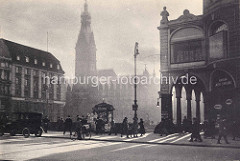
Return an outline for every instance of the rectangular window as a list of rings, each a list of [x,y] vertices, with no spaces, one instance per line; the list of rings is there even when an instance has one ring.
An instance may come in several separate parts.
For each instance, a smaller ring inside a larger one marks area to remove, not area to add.
[[[57,87],[57,100],[61,100],[61,84],[58,84]]]
[[[26,57],[26,61],[28,64],[29,60],[29,57]]]
[[[1,62],[1,67],[5,67],[5,63],[3,62]]]
[[[171,64],[187,63],[192,62],[204,61],[203,44],[203,40],[192,40],[190,41],[178,42],[171,44]]]
[[[33,70],[33,76],[38,77],[38,71],[37,70]]]
[[[42,74],[41,79],[41,84],[42,92],[41,96],[42,94],[42,99],[46,99],[46,93],[48,89],[48,87],[46,83],[45,76],[48,74],[46,72],[42,72],[41,76]]]
[[[21,67],[17,67],[16,65],[15,71],[16,69],[16,73],[21,74],[22,70],[22,68]]]
[[[60,69],[60,65],[58,63],[57,67],[58,71]]]
[[[25,75],[30,75],[30,69],[29,68],[25,68]]]
[[[33,96],[34,98],[38,98],[38,86],[39,84],[38,77],[34,77],[33,82]]]
[[[19,76],[15,78],[15,90],[16,96],[21,96],[21,76],[20,78]]]
[[[24,84],[24,93],[25,97],[30,97],[30,81],[29,77],[25,77]]]

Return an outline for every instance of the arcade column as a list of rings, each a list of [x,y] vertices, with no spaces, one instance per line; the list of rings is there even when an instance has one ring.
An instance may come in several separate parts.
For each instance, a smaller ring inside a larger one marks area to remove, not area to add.
[[[187,119],[192,120],[192,112],[191,107],[192,93],[192,89],[188,87],[186,89],[186,94],[187,98],[186,96],[187,104]]]
[[[176,93],[177,107],[177,125],[179,125],[180,127],[182,118],[181,115],[182,111],[181,110],[181,91],[182,87],[180,86],[176,86]]]
[[[196,101],[195,99],[196,103],[196,117],[199,122],[201,121],[200,114],[200,103],[201,99],[200,96],[200,92],[199,91],[195,91],[196,97]]]
[[[161,99],[161,110],[162,118],[168,118],[172,119],[172,94],[166,93],[159,93],[159,95]]]

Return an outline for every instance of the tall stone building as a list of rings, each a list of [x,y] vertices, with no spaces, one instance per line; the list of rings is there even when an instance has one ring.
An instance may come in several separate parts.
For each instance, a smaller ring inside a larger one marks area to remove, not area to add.
[[[64,72],[58,59],[50,53],[48,52],[37,49],[20,44],[4,39],[0,39],[0,76],[1,74],[0,83],[0,112],[8,113],[17,112],[39,112],[44,114],[42,115],[48,115],[51,121],[56,121],[58,117],[63,117],[63,110],[65,103],[65,86],[59,82],[61,77],[62,79]],[[52,81],[48,82],[46,79],[56,77],[59,81],[54,83]]]
[[[237,119],[240,114],[240,81],[239,77],[240,73],[239,63],[240,55],[240,0],[203,0],[203,15],[193,15],[188,10],[184,10],[183,15],[174,20],[168,20],[169,14],[165,6],[161,13],[162,19],[158,28],[160,32],[160,40],[161,74],[178,80],[175,82],[164,79],[159,94],[161,100],[162,116],[171,118],[179,125],[185,115],[189,120],[194,117],[198,118],[201,122],[205,119],[215,119],[219,114],[230,119]],[[197,81],[189,82],[195,80],[195,77]],[[187,81],[189,83],[183,83]]]
[[[76,50],[75,69],[75,76],[78,77],[88,76],[92,76],[96,75],[97,71],[96,73],[96,48],[93,31],[92,32],[91,25],[91,17],[89,12],[88,11],[88,5],[86,1],[84,5],[84,10],[81,15],[81,28],[76,45],[75,50]]]
[[[81,27],[75,49],[76,52],[75,57],[75,75],[77,84],[67,87],[67,91],[66,96],[68,98],[66,103],[65,110],[65,115],[85,115],[92,112],[92,107],[97,104],[96,98],[97,94],[96,91],[96,87],[93,87],[91,83],[91,79],[87,79],[97,75],[96,62],[96,47],[93,32],[91,28],[91,16],[88,10],[88,5],[85,0],[84,9],[81,15]]]

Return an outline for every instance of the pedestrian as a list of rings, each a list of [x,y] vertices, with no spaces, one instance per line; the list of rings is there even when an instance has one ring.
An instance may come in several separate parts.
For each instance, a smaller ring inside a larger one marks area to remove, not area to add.
[[[137,136],[138,132],[138,123],[137,118],[133,118],[132,132],[133,137],[138,137],[138,134]]]
[[[57,131],[60,131],[61,121],[60,117],[58,117],[57,120]]]
[[[49,121],[48,116],[45,116],[43,120],[43,128],[46,134],[48,131],[49,125],[50,119]]]
[[[63,131],[64,127],[64,121],[62,117],[60,119],[60,131]]]
[[[122,123],[122,127],[121,138],[125,133],[127,137],[128,139],[129,137],[129,133],[128,129],[129,131],[128,119],[129,118],[125,117]]]
[[[100,132],[101,134],[101,121],[99,117],[98,116],[95,122],[96,126],[96,134],[97,136]]]
[[[198,120],[196,119],[198,118],[193,118],[192,132],[190,142],[193,142],[193,138],[194,140],[195,138],[194,142],[195,141],[203,142],[202,141],[200,134],[200,125]]]
[[[231,128],[232,134],[232,138],[233,136],[232,140],[235,140],[236,137],[239,136],[239,130],[240,126],[239,121],[234,120],[232,123],[232,130]]]
[[[82,132],[82,123],[80,118],[78,118],[76,122],[76,126],[77,138],[78,140],[82,140],[81,134]]]
[[[117,135],[116,127],[113,119],[110,124],[111,127],[110,128],[109,135],[111,135],[111,133],[115,133],[113,134]]]
[[[139,132],[141,135],[139,136],[143,136],[145,133],[145,131],[144,122],[142,118],[140,118],[140,122],[138,123],[140,128],[139,127]]]
[[[71,136],[72,134],[72,120],[70,116],[68,115],[69,116],[65,119],[64,126],[64,130],[63,134],[65,134],[66,131],[69,131]]]
[[[186,116],[184,116],[183,123],[183,131],[184,133],[189,132],[188,129],[188,125],[189,127],[188,123],[189,124],[188,118],[187,120]]]
[[[219,135],[217,144],[221,144],[221,142],[220,142],[222,137],[223,137],[226,143],[226,144],[230,144],[229,143],[227,139],[227,121],[224,117],[219,123]]]

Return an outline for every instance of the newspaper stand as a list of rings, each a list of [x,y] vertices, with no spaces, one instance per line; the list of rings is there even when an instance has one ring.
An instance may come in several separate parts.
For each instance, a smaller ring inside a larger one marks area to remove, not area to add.
[[[99,119],[102,119],[104,124],[104,129],[105,131],[109,131],[111,127],[111,123],[113,119],[113,115],[114,107],[111,105],[104,102],[96,105],[95,106],[93,109],[93,114],[97,114],[97,117],[99,117]]]

